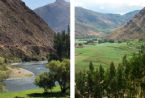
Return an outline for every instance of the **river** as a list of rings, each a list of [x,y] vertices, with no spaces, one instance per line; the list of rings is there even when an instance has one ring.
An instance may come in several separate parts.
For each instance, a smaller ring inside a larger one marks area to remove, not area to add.
[[[14,91],[20,91],[32,89],[37,88],[34,84],[34,82],[35,76],[43,72],[50,71],[46,68],[45,67],[45,66],[47,62],[48,61],[40,61],[38,62],[29,62],[23,63],[13,64],[15,65],[25,69],[34,73],[34,76],[25,78],[10,79],[8,79],[4,81],[5,85],[6,92],[7,91],[11,91],[9,92]]]

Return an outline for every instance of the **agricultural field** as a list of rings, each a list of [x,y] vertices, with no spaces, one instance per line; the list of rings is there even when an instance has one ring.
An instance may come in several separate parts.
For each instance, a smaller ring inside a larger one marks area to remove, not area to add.
[[[96,67],[97,67],[101,64],[105,68],[107,68],[110,63],[113,62],[114,62],[115,65],[118,65],[121,61],[123,56],[126,55],[127,55],[129,59],[131,57],[133,53],[137,52],[141,43],[137,41],[133,41],[118,43],[109,43],[107,42],[99,44],[96,43],[92,45],[90,44],[83,44],[84,41],[80,40],[77,40],[76,43],[81,43],[84,45],[81,47],[76,47],[75,52],[75,61],[76,59],[75,63],[76,67],[75,65],[76,72],[80,71],[85,70],[88,68],[89,62],[91,62],[92,61],[95,66]]]

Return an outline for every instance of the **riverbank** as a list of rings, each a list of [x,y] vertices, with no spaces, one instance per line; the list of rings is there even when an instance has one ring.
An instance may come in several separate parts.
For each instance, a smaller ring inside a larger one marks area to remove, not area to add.
[[[8,68],[9,67],[13,69],[12,70],[9,78],[4,81],[5,85],[5,91],[10,92],[16,92],[23,91],[31,89],[37,89],[37,88],[35,84],[34,85],[35,75],[39,75],[41,73],[50,71],[45,67],[45,64],[47,63],[39,62],[23,62],[21,63],[9,64]]]
[[[21,63],[23,62],[19,63],[13,63],[9,65],[12,65],[8,67],[9,71],[9,79],[20,78],[22,78],[31,77],[35,75],[34,73],[24,68],[22,68],[22,66],[31,65],[37,65],[46,64],[49,62],[45,61],[36,61],[38,62],[34,61],[32,62],[25,62]]]

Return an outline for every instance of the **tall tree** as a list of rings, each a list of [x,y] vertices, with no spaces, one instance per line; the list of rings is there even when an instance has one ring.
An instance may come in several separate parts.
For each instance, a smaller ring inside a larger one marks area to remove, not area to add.
[[[87,84],[88,92],[90,95],[91,97],[92,95],[93,90],[94,91],[93,85],[94,87],[94,66],[92,62],[90,62],[89,67],[89,69],[87,73]]]

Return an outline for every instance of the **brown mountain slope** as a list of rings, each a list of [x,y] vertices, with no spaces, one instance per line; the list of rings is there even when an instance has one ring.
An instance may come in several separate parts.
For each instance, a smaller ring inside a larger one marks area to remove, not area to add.
[[[12,57],[14,56],[24,58],[34,58],[39,56],[40,57],[44,57],[46,54],[51,48],[53,44],[53,32],[43,20],[39,17],[31,10],[20,0],[0,0],[0,54],[1,56]]]
[[[141,10],[135,17],[122,27],[114,31],[108,38],[111,39],[123,40],[136,39],[144,39],[145,37],[145,8]]]

